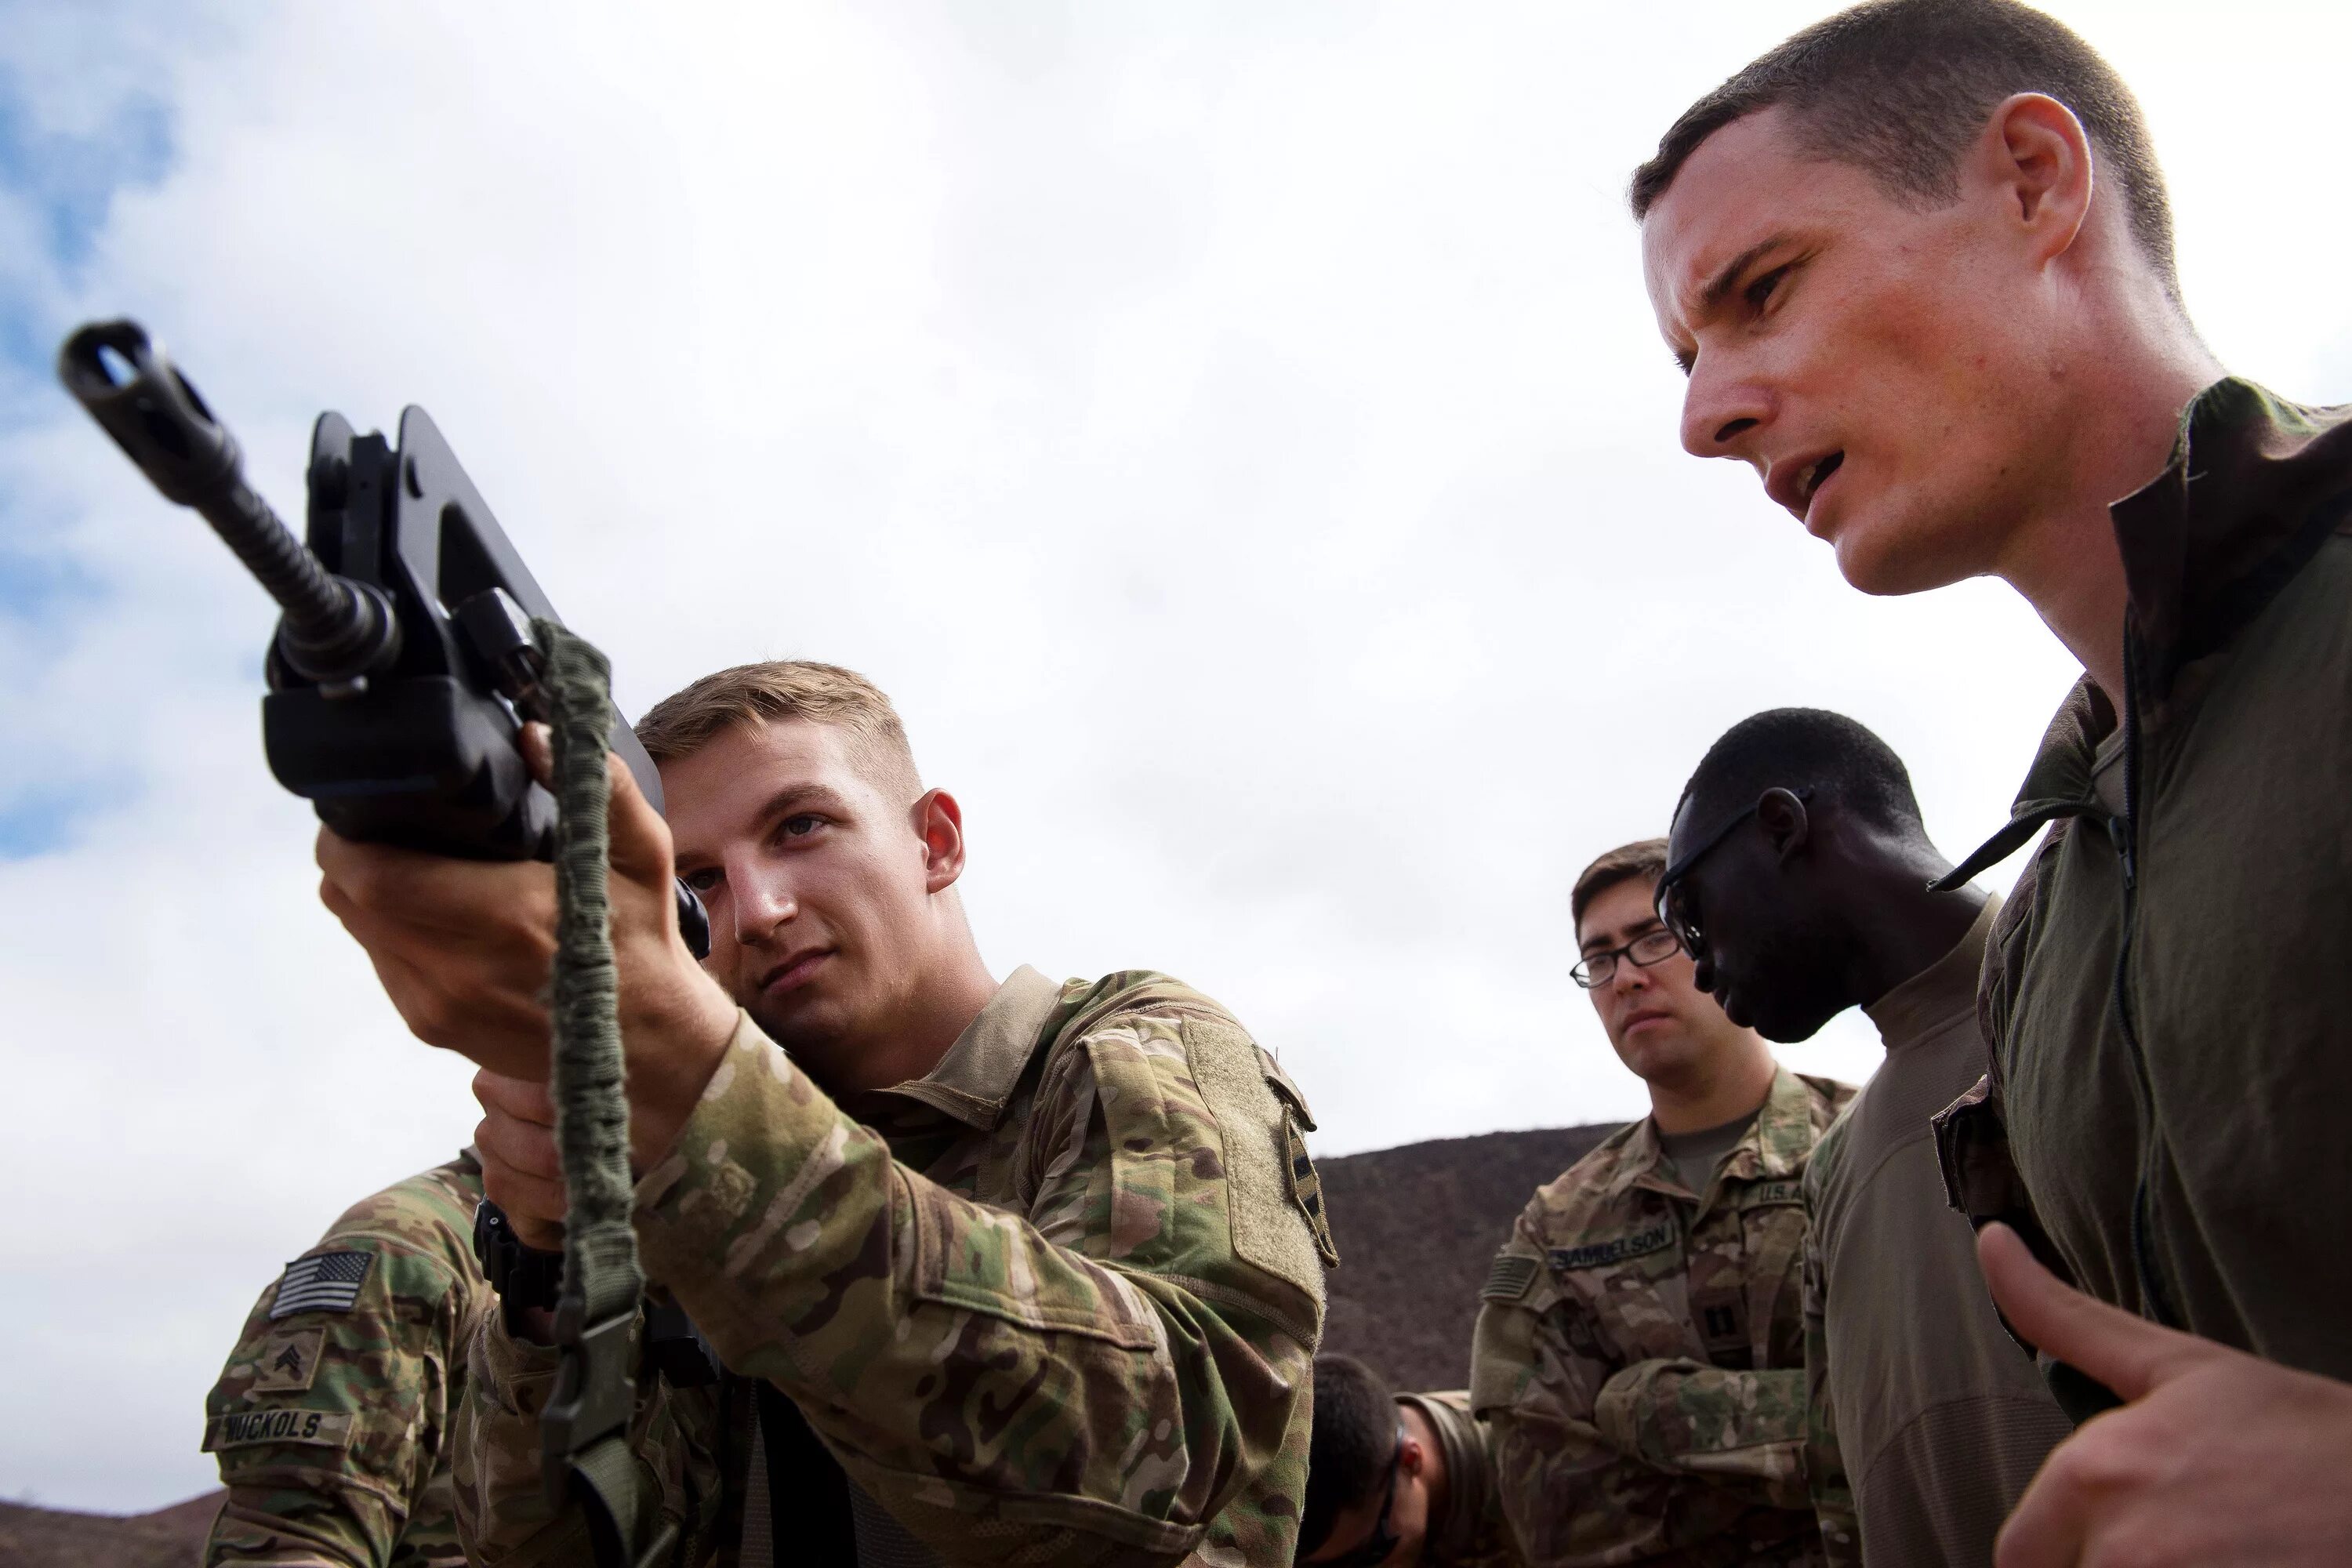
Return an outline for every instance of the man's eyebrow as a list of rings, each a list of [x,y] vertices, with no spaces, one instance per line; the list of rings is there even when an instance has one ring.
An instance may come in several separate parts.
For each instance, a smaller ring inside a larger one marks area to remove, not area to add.
[[[1787,242],[1790,237],[1784,233],[1776,233],[1742,251],[1717,271],[1700,291],[1701,312],[1711,312],[1733,289],[1740,277],[1764,254]]]
[[[847,817],[851,813],[845,797],[828,786],[815,781],[796,781],[778,788],[761,805],[751,819],[756,831],[763,831],[771,824],[782,817],[813,809],[826,810]],[[699,861],[704,856],[698,847],[682,843],[676,845],[675,858],[681,864]]]
[[[1717,271],[1699,291],[1697,314],[1702,317],[1712,314],[1736,285],[1739,278],[1764,254],[1789,241],[1790,237],[1786,232],[1778,232],[1745,249]],[[1670,344],[1670,351],[1678,367],[1686,377],[1694,372],[1696,355],[1696,349]]]
[[[784,785],[768,798],[758,814],[757,820],[763,823],[811,807],[821,807],[845,812],[843,797],[824,784],[812,781],[802,781]]]
[[[1655,931],[1664,929],[1661,921],[1653,916],[1620,932],[1597,932],[1580,942],[1580,952],[1587,954],[1629,944]],[[1612,942],[1612,935],[1622,937],[1622,941]]]

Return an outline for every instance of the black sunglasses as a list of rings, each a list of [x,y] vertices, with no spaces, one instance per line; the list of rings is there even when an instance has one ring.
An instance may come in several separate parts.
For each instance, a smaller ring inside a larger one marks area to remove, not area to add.
[[[1764,796],[1760,792],[1756,801],[1723,823],[1701,843],[1665,868],[1656,883],[1654,907],[1660,922],[1675,934],[1694,959],[1704,956],[1704,934],[1696,914],[1682,893],[1681,883],[1704,858],[1727,839],[1733,831],[1759,811]],[[1800,802],[1809,801],[1813,793],[1810,785],[1788,791]]]

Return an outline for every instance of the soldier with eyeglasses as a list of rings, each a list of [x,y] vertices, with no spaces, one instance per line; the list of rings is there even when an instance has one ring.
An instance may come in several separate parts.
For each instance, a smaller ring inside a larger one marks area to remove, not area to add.
[[[1496,1490],[1521,1558],[1531,1568],[1637,1563],[1697,1568],[1743,1563],[1809,1568],[1824,1561],[1807,1483],[1802,1260],[1807,1227],[1801,1183],[1814,1143],[1854,1091],[1847,1086],[1786,1071],[1756,1032],[1735,1024],[1695,982],[1693,962],[1660,915],[1656,892],[1670,870],[1664,839],[1622,846],[1597,858],[1576,880],[1570,901],[1581,954],[1570,976],[1587,991],[1617,1056],[1647,1087],[1653,1109],[1533,1195],[1485,1284],[1469,1391],[1475,1415],[1491,1428]]]

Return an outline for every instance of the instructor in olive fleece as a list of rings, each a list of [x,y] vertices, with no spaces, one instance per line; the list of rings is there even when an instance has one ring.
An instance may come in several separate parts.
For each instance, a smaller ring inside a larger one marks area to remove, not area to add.
[[[1848,9],[1766,53],[1683,113],[1632,182],[1644,269],[1661,332],[1689,376],[1680,433],[1691,453],[1748,463],[1858,589],[1896,595],[1990,574],[2008,581],[2084,668],[2026,774],[2009,827],[1960,868],[1965,880],[2045,833],[1990,938],[1984,996],[1991,1074],[1974,1107],[1948,1118],[1945,1158],[1957,1201],[1986,1224],[1979,1250],[1995,1299],[2019,1333],[2125,1402],[2055,1449],[2003,1531],[1999,1566],[2352,1563],[2352,1260],[2345,1107],[2352,1101],[2352,410],[2307,406],[2227,374],[2188,314],[2153,139],[2128,89],[2084,41],[2045,15],[2002,0],[1904,0]],[[2196,125],[2247,159],[2298,155],[2228,119]],[[2332,258],[2277,258],[2278,288],[2330,289]],[[2227,220],[2258,245],[2266,213],[2242,200]]]
[[[2000,1326],[1978,1268],[1969,1226],[1945,1205],[1930,1118],[1981,1074],[1985,1052],[1975,1004],[1979,972],[1999,900],[1972,887],[1930,890],[1951,868],[1928,838],[1906,768],[1880,737],[1850,718],[1818,710],[1781,709],[1753,715],[1725,732],[1697,766],[1675,814],[1675,841],[1726,821],[1739,825],[1665,894],[1696,958],[1696,976],[1733,1017],[1779,1043],[1806,1039],[1847,1007],[1862,1006],[1885,1040],[1886,1061],[1816,1145],[1806,1176],[1805,1356],[1811,1434],[1806,1468],[1830,1561],[1881,1568],[1970,1568],[1992,1561],[1998,1530],[2048,1454],[2071,1430],[2031,1359]]]

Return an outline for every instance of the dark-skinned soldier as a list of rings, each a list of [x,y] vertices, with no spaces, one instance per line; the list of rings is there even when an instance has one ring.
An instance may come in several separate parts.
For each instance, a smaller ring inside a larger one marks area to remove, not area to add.
[[[1933,889],[1952,868],[1928,838],[1906,769],[1879,736],[1838,713],[1791,708],[1761,713],[1738,723],[1712,746],[1686,785],[1670,840],[1680,849],[1719,823],[1733,826],[1664,897],[1668,916],[1696,957],[1696,977],[1734,1017],[1777,1042],[1807,1039],[1837,1013],[1860,1006],[1882,1034],[1886,1060],[1816,1146],[1807,1173],[1806,1366],[1812,1437],[1807,1468],[1831,1561],[1879,1568],[1967,1568],[1991,1562],[1997,1532],[2051,1449],[2072,1430],[2031,1359],[2002,1328],[1982,1282],[1969,1226],[1946,1207],[1931,1118],[1981,1075],[1985,1053],[1977,1008],[1978,976],[2000,900],[1969,887]]]

